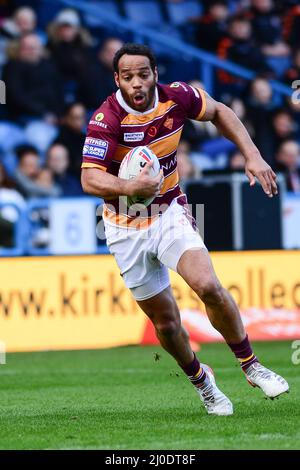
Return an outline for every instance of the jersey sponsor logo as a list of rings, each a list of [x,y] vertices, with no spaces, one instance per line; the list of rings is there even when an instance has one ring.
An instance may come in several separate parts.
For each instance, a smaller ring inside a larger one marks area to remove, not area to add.
[[[157,133],[157,128],[155,126],[151,126],[148,131],[148,135],[151,137],[155,137]]]
[[[177,163],[177,156],[175,155],[173,159],[168,162],[164,164],[161,164],[161,168],[166,171],[168,171],[173,168],[176,167]]]
[[[104,117],[104,113],[99,113],[95,116],[95,120],[100,122],[101,121],[102,121]]]
[[[183,84],[180,82],[174,82],[169,86],[172,88],[177,88],[181,87],[185,90],[184,91],[188,92],[188,88]]]
[[[88,157],[92,157],[97,159],[104,160],[105,157],[108,149],[108,142],[103,140],[89,137],[85,138],[85,143],[83,149],[83,156]]]
[[[173,127],[173,120],[174,122],[173,118],[167,118],[164,123],[164,127],[165,127],[171,130]]]
[[[129,142],[133,142],[142,141],[144,138],[144,132],[134,132],[130,133],[124,133],[124,141]]]
[[[101,127],[105,129],[107,129],[107,124],[103,123],[104,122],[99,122],[95,120],[91,120],[89,123],[89,124],[94,125]]]

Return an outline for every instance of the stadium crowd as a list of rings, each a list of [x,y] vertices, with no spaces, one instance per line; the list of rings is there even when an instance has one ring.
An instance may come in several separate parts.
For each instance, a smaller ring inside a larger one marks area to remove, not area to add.
[[[24,200],[32,197],[71,196],[81,195],[80,176],[81,155],[87,122],[92,113],[106,97],[116,90],[113,78],[112,59],[115,53],[128,38],[117,34],[113,36],[102,29],[91,27],[76,10],[62,9],[56,13],[45,28],[39,27],[38,1],[1,1],[0,8],[0,64],[1,78],[6,84],[6,105],[0,107],[0,201],[13,201],[22,208]],[[290,86],[294,80],[300,79],[300,6],[297,1],[255,0],[210,1],[201,0],[202,15],[188,19],[178,32],[182,38],[223,59],[232,61],[256,72],[256,77],[251,83],[219,70],[215,75],[215,97],[230,105],[245,125],[264,157],[274,168],[285,174],[288,190],[300,192],[300,105],[273,92],[269,80],[276,79]],[[179,172],[182,180],[201,176],[203,172],[216,169],[224,171],[242,171],[244,158],[231,143],[218,134],[214,126],[207,122],[188,122],[184,129],[178,153]],[[164,54],[158,54],[158,65],[162,81],[173,81],[182,79],[177,66],[168,71],[168,60]],[[7,228],[7,222],[12,222],[16,214],[0,208],[0,225]],[[187,81],[197,86],[204,87],[191,67]],[[161,0],[162,12],[167,4],[186,0]]]

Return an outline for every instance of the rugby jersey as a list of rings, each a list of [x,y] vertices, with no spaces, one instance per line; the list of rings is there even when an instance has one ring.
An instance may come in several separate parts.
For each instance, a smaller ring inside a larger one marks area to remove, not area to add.
[[[148,208],[148,217],[130,217],[124,211],[120,212],[119,199],[106,201],[103,216],[107,221],[121,226],[125,225],[135,228],[141,228],[146,226],[157,217],[151,214],[151,205],[168,205],[181,194],[178,175],[176,154],[184,123],[188,119],[201,120],[206,108],[205,96],[203,90],[195,88],[183,82],[175,82],[169,85],[157,84],[155,92],[155,103],[153,108],[143,113],[130,108],[124,100],[120,90],[110,96],[96,111],[89,122],[87,134],[83,150],[83,157],[82,168],[97,168],[113,175],[118,176],[120,164],[127,153],[134,147],[145,145],[149,147],[157,156],[164,174],[164,181],[159,194]]]

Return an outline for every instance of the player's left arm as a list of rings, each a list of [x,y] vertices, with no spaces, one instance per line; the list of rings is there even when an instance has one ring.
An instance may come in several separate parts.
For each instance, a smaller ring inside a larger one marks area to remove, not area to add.
[[[200,120],[211,121],[217,128],[221,134],[236,144],[239,149],[245,158],[245,172],[250,181],[250,186],[254,186],[256,177],[261,184],[265,193],[270,197],[278,193],[276,181],[276,175],[272,169],[262,157],[258,149],[253,142],[245,127],[232,110],[222,103],[215,100],[205,93],[206,103],[206,108]]]

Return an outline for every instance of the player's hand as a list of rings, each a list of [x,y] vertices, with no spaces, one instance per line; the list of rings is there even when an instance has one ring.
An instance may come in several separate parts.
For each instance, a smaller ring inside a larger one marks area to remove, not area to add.
[[[272,169],[265,161],[260,155],[254,159],[246,161],[245,172],[250,182],[251,187],[255,185],[255,178],[257,178],[261,184],[264,191],[269,197],[273,197],[273,195],[277,195],[278,191],[276,181],[276,174]]]
[[[145,198],[150,198],[159,195],[160,190],[163,183],[164,178],[163,174],[163,170],[161,169],[158,175],[154,177],[150,175],[150,169],[154,162],[148,162],[140,173],[140,174],[130,181],[131,185],[130,196],[137,196]]]

